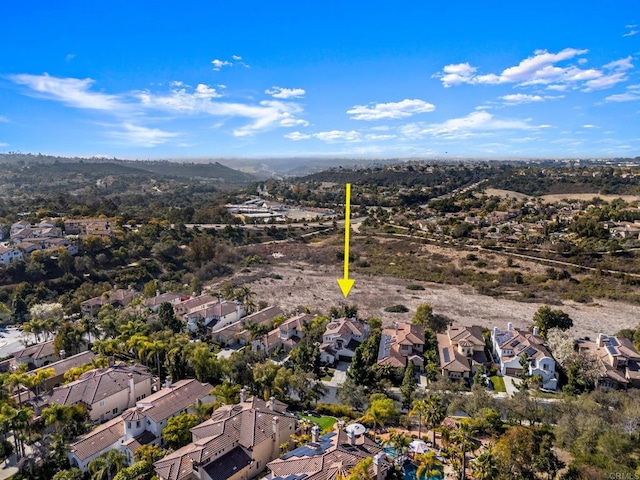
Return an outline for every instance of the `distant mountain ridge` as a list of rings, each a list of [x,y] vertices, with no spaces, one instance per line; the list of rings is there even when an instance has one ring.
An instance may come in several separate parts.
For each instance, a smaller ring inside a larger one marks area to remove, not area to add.
[[[253,175],[228,167],[218,162],[181,162],[166,160],[123,160],[115,158],[105,158],[97,157],[87,158],[17,153],[0,154],[0,164],[8,164],[14,166],[22,166],[27,169],[44,168],[53,175],[56,173],[65,174],[71,173],[101,175],[118,175],[128,174],[157,176],[180,179],[196,179],[216,181],[227,183],[247,183],[257,180]]]

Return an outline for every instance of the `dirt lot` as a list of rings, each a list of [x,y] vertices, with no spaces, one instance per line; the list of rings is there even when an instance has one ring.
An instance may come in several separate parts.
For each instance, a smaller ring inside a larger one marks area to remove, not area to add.
[[[330,307],[346,303],[358,306],[361,317],[379,317],[387,326],[395,320],[409,321],[420,303],[430,303],[435,312],[467,325],[477,324],[490,328],[494,326],[505,328],[508,321],[519,327],[529,327],[534,313],[541,305],[536,303],[525,303],[476,294],[470,287],[458,287],[423,283],[425,291],[406,290],[406,284],[415,283],[392,277],[371,277],[355,276],[355,285],[347,300],[343,298],[336,281],[343,273],[339,267],[326,267],[296,262],[291,264],[272,265],[253,268],[251,274],[241,274],[234,280],[240,283],[245,281],[255,293],[255,301],[264,300],[273,305],[278,305],[289,312],[306,306],[320,313],[327,312]],[[640,320],[638,306],[604,300],[589,306],[568,301],[559,307],[572,317],[575,325],[573,331],[574,336],[595,336],[598,332],[614,333],[623,328],[636,326]],[[386,313],[383,308],[397,304],[405,305],[410,311],[404,314]]]
[[[545,203],[553,203],[564,200],[591,200],[595,197],[598,197],[608,202],[620,198],[628,202],[640,201],[640,197],[632,195],[612,195],[593,193],[576,193],[572,194],[554,194],[544,195],[540,197]],[[489,188],[485,190],[485,195],[493,195],[503,197],[515,198],[518,200],[522,200],[526,198],[535,198],[515,191]]]

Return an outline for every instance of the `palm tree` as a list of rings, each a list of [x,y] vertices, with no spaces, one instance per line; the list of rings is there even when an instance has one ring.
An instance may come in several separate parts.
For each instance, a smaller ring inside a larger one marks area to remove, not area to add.
[[[97,338],[98,333],[99,335],[99,330],[97,326],[97,322],[95,318],[91,317],[84,317],[79,320],[79,325],[80,329],[83,333],[87,335],[89,343],[92,343],[92,334]]]
[[[59,433],[60,435],[62,426],[69,418],[69,407],[54,403],[47,407],[42,410],[41,416],[46,426],[54,425],[54,429],[58,435]]]
[[[22,395],[19,388],[22,385],[29,385],[30,381],[29,375],[23,371],[19,371],[16,372],[9,375],[6,379],[4,383],[7,387],[9,396],[12,395],[17,388],[18,390],[18,401],[19,405],[22,405]]]
[[[227,405],[231,405],[237,403],[239,400],[239,394],[241,389],[239,385],[232,384],[227,379],[220,384],[215,387],[211,392],[216,396],[216,400],[222,404]]]
[[[161,363],[160,358],[161,354],[165,353],[167,346],[164,341],[158,340],[154,340],[144,344],[143,348],[147,353],[147,361],[155,358],[156,368],[157,374],[161,381],[163,380],[163,377],[161,369]]]
[[[443,464],[438,460],[434,451],[429,451],[425,453],[418,454],[414,457],[414,461],[417,463],[416,478],[417,480],[428,479],[435,477],[442,477],[443,468]]]
[[[28,382],[29,383],[29,387],[34,389],[36,396],[38,396],[40,387],[44,384],[47,379],[52,377],[56,375],[55,369],[51,368],[46,368],[44,369],[40,369],[34,374],[30,378]]]
[[[474,432],[468,423],[462,423],[455,428],[452,433],[452,439],[455,446],[460,450],[461,456],[461,479],[464,480],[466,477],[466,453],[477,448],[477,440],[473,437]]]
[[[91,476],[91,480],[112,480],[115,476],[126,464],[126,456],[116,449],[112,449],[105,455],[96,458],[89,463],[88,469]]]
[[[428,411],[428,407],[427,403],[425,399],[414,400],[413,407],[409,413],[409,414],[415,416],[416,414],[419,418],[419,422],[418,439],[421,439],[421,431],[423,424],[423,418],[424,420]]]
[[[394,448],[397,453],[397,458],[403,457],[407,452],[411,443],[411,437],[396,430],[391,430],[388,438],[385,443],[390,446]]]
[[[446,408],[442,401],[441,397],[435,394],[429,394],[425,399],[425,401],[427,408],[424,414],[425,421],[429,424],[433,432],[433,445],[435,448],[436,442],[436,435],[435,431],[436,429],[446,417]]]
[[[475,458],[471,463],[471,467],[473,475],[476,480],[494,480],[498,475],[498,470],[493,452],[491,444],[487,449]]]

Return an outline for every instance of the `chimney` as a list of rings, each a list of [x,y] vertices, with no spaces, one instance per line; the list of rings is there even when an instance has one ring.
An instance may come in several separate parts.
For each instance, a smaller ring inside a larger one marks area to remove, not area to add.
[[[271,411],[275,411],[276,401],[275,397],[271,396],[268,403],[268,406]]]
[[[398,334],[399,324],[396,320],[394,323],[395,331],[395,335],[397,336]]]
[[[167,388],[171,388],[172,386],[172,380],[170,376],[167,376],[165,380],[165,387]]]
[[[539,328],[536,326],[534,326],[533,329],[533,334],[534,336],[538,336],[539,334]]]
[[[603,347],[604,345],[604,341],[606,337],[603,333],[599,333],[597,339],[597,346],[599,347]]]
[[[135,384],[133,372],[128,374],[129,390],[129,402],[128,406],[131,407],[135,406],[136,399],[135,388]]]
[[[352,446],[355,446],[356,440],[356,436],[354,431],[353,430],[349,430],[348,429],[347,434],[349,440],[349,444]]]
[[[317,443],[319,442],[320,430],[319,426],[318,425],[314,425],[311,430],[312,436],[312,442]]]
[[[384,470],[383,459],[384,455],[381,451],[373,457],[373,467],[376,480],[382,480],[384,477]]]
[[[244,388],[243,387],[240,391],[240,402],[242,403],[246,402],[246,389]]]
[[[274,457],[277,458],[280,453],[280,446],[282,441],[279,423],[280,421],[279,417],[275,416],[272,419],[272,430],[274,438],[273,449]]]
[[[510,331],[514,330],[513,329],[513,326],[512,322],[508,322],[507,326],[507,330]]]
[[[66,357],[66,351],[63,349],[62,348],[59,352],[59,358],[61,359],[65,359]]]
[[[494,326],[493,329],[492,338],[495,339],[497,335],[498,331],[498,327],[496,326]]]

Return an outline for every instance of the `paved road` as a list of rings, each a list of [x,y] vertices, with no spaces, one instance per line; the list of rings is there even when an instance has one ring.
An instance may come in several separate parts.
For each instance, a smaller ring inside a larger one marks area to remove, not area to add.
[[[9,329],[0,331],[0,358],[5,357],[16,351],[20,350],[24,348],[24,344],[20,341],[22,338],[22,333],[19,329],[15,328],[9,328]],[[31,336],[31,340],[33,340],[33,336]]]

